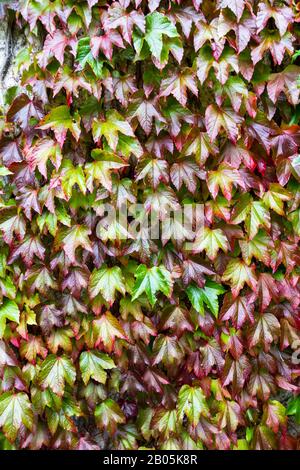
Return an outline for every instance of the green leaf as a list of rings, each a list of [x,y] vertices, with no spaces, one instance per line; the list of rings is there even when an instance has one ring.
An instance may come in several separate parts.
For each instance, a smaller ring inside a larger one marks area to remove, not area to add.
[[[91,51],[90,42],[90,37],[79,38],[77,49],[76,60],[80,64],[81,70],[88,64],[91,68],[98,79],[101,79],[103,75],[103,66],[104,62],[94,58]]]
[[[239,439],[238,438],[237,443],[234,447],[233,450],[249,450],[249,446],[246,439]]]
[[[172,366],[175,364],[179,364],[183,358],[185,354],[183,348],[178,340],[178,338],[174,336],[173,337],[164,335],[158,335],[155,339],[153,345],[153,350],[154,358],[153,365],[158,364],[161,362],[166,366]]]
[[[298,181],[300,180],[300,155],[296,155],[293,159],[291,163],[292,171],[293,174]]]
[[[300,396],[299,396],[292,398],[288,403],[287,409],[286,410],[286,414],[289,416],[295,416],[296,421],[299,425],[300,423]]]
[[[229,281],[231,284],[233,297],[237,297],[241,289],[244,287],[245,283],[253,290],[255,291],[257,283],[257,280],[254,272],[254,268],[252,266],[248,266],[246,263],[239,259],[231,259],[226,267],[222,280],[225,281]]]
[[[201,415],[208,416],[209,412],[208,406],[206,402],[205,395],[200,387],[192,387],[188,385],[183,385],[179,391],[177,407],[178,419],[182,422],[184,415],[186,415],[190,424],[194,427],[196,427],[199,421]]]
[[[274,210],[278,214],[282,216],[286,215],[285,214],[284,209],[284,202],[289,200],[292,198],[292,194],[287,190],[280,185],[276,183],[272,183],[269,190],[264,195],[263,200],[266,206]]]
[[[34,418],[31,404],[26,393],[15,393],[9,390],[0,396],[0,425],[3,429],[5,435],[10,442],[13,442],[16,438],[23,424],[28,430],[32,431],[33,427]]]
[[[4,334],[6,325],[6,320],[10,320],[14,322],[19,323],[20,320],[19,309],[16,303],[12,300],[5,300],[1,307],[0,308],[0,338],[2,338]]]
[[[100,137],[103,136],[105,137],[109,146],[115,151],[117,147],[118,143],[119,133],[123,134],[130,137],[136,137],[130,125],[116,110],[111,109],[106,112],[105,120],[95,120],[92,125],[92,129],[94,141],[99,141]]]
[[[207,280],[204,288],[200,288],[196,285],[193,284],[188,286],[186,290],[189,299],[192,305],[196,311],[203,315],[204,315],[204,304],[209,308],[216,318],[218,317],[219,307],[218,296],[224,293],[226,291],[222,285],[218,284],[211,280]]]
[[[95,344],[96,348],[100,343],[103,343],[105,350],[111,353],[114,347],[115,338],[126,339],[126,335],[122,327],[117,318],[112,315],[108,310],[107,312],[100,317],[100,318],[93,321],[93,332],[96,339]]]
[[[287,217],[288,219],[292,224],[294,232],[299,236],[300,236],[300,209],[298,209],[294,211],[289,213]]]
[[[86,386],[90,379],[91,378],[100,383],[105,384],[107,376],[105,369],[111,369],[116,367],[113,360],[109,356],[98,351],[86,351],[81,353],[80,358],[80,368],[83,381]]]
[[[3,279],[0,278],[0,288],[4,296],[10,299],[15,299],[16,295],[16,288],[14,283],[10,277],[6,277]]]
[[[118,142],[117,151],[128,160],[131,155],[131,154],[135,155],[137,159],[140,159],[144,152],[142,147],[138,140],[135,138],[122,134],[119,133],[118,138]]]
[[[64,392],[65,386],[65,382],[71,386],[74,384],[76,377],[76,373],[74,365],[68,357],[64,355],[60,357],[56,357],[55,355],[50,355],[43,361],[38,377],[39,382],[44,389],[48,387],[56,394],[62,396]]]
[[[95,411],[95,415],[96,423],[100,430],[107,430],[110,434],[114,434],[117,424],[125,423],[126,420],[124,415],[118,404],[112,399],[107,399],[99,405],[97,405]]]
[[[262,201],[254,201],[248,193],[244,193],[246,194],[241,195],[233,211],[232,220],[231,220],[233,224],[239,224],[243,221],[245,221],[245,226],[250,239],[252,239],[257,233],[260,227],[265,227],[268,231],[271,226],[270,216],[269,211],[266,206]]]
[[[134,301],[141,295],[145,292],[148,298],[151,305],[153,306],[156,301],[156,294],[159,290],[168,297],[170,297],[172,290],[173,282],[169,271],[162,265],[149,268],[142,264],[137,269],[135,274],[136,280],[134,287],[133,286],[132,299]]]
[[[170,38],[174,38],[179,36],[175,26],[171,22],[166,16],[161,13],[157,12],[153,12],[146,16],[146,33],[144,38],[148,45],[152,54],[155,58],[160,59],[163,47],[163,37],[164,35]]]
[[[200,231],[200,235],[197,235],[195,240],[193,244],[193,251],[197,252],[201,252],[205,250],[209,259],[214,260],[220,248],[225,252],[227,252],[229,248],[229,244],[227,238],[224,233],[221,229],[210,229],[209,227],[205,227]]]
[[[67,132],[69,130],[75,139],[78,141],[81,133],[80,126],[80,117],[78,113],[75,113],[74,116],[71,116],[69,106],[63,105],[55,108],[52,108],[50,112],[43,118],[38,127],[43,130],[49,129],[53,130],[56,138],[62,148],[66,138]]]
[[[93,271],[90,279],[89,286],[89,291],[92,298],[96,297],[100,292],[104,298],[110,305],[114,304],[116,291],[120,292],[120,293],[125,296],[126,290],[124,282],[124,278],[120,267],[116,266],[109,268],[105,265],[98,270]]]
[[[3,166],[0,166],[0,177],[7,176],[13,174],[9,169]]]
[[[85,164],[85,171],[87,178],[86,184],[89,190],[92,192],[94,188],[94,181],[99,182],[109,191],[112,191],[112,179],[111,174],[113,170],[117,170],[128,165],[119,157],[113,153],[104,151],[99,149],[92,150],[92,157],[96,159],[96,161]]]
[[[270,247],[272,247],[272,239],[268,236],[267,236],[263,230],[259,230],[257,234],[251,239],[249,241],[245,240],[240,240],[239,242],[241,249],[243,258],[248,265],[250,265],[253,256],[264,263],[268,266],[271,260],[270,253]]]
[[[78,165],[76,167],[68,160],[64,162],[62,174],[62,187],[68,199],[72,196],[72,191],[74,186],[77,185],[80,191],[84,194],[86,194],[86,184],[85,177],[82,166]]]
[[[176,410],[168,410],[162,407],[157,410],[151,422],[151,426],[166,438],[168,438],[170,434],[178,432],[178,422]]]

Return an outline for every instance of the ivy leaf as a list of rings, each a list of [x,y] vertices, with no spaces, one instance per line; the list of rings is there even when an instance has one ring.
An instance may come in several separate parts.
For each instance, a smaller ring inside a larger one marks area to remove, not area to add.
[[[5,242],[10,244],[14,238],[19,240],[23,240],[26,233],[26,224],[23,216],[17,212],[13,209],[9,209],[5,211],[1,211],[0,216],[0,229],[2,233],[3,239]]]
[[[222,277],[223,281],[229,281],[231,285],[232,293],[234,297],[237,297],[241,289],[244,287],[245,283],[254,291],[256,290],[257,280],[255,275],[253,266],[249,266],[240,259],[233,259],[229,261],[229,262]]]
[[[117,150],[117,152],[123,156],[128,160],[131,155],[131,154],[135,155],[137,159],[140,159],[144,152],[143,148],[139,142],[136,138],[129,137],[124,135],[125,134],[119,134]]]
[[[259,298],[259,302],[261,311],[264,311],[269,305],[272,299],[276,302],[279,302],[279,290],[276,281],[271,274],[267,273],[260,273],[258,279],[257,290],[257,294]]]
[[[41,326],[42,331],[44,334],[48,334],[52,331],[54,326],[60,327],[63,326],[64,320],[64,313],[60,310],[56,309],[54,304],[48,304],[50,305],[45,305],[41,310],[39,321],[39,325]]]
[[[257,26],[258,28],[257,33],[261,32],[266,26],[269,19],[273,18],[281,36],[285,34],[289,25],[293,20],[293,13],[292,9],[286,6],[275,6],[267,4],[260,2],[258,6],[257,19]]]
[[[112,315],[108,310],[106,313],[102,315],[99,319],[94,320],[92,327],[96,338],[95,347],[102,343],[103,343],[104,347],[107,352],[111,353],[114,347],[115,338],[127,339],[126,335],[122,327],[117,318]]]
[[[224,157],[224,162],[228,163],[232,167],[238,169],[243,161],[244,165],[252,171],[256,168],[256,163],[251,152],[242,145],[235,145],[229,142],[225,146],[222,154]]]
[[[75,167],[70,160],[68,160],[63,162],[63,167],[61,177],[62,188],[65,194],[67,199],[71,199],[73,188],[76,184],[80,191],[84,194],[86,194],[86,182],[84,173],[83,168],[79,165]]]
[[[286,410],[286,414],[290,416],[295,416],[296,421],[299,425],[300,421],[300,396],[290,399]]]
[[[40,0],[42,1],[33,3],[26,2],[26,8],[21,9],[21,13],[25,20],[29,23],[31,32],[35,28],[38,20],[40,20],[46,29],[49,33],[53,33],[56,28],[54,20],[55,16],[55,3],[54,5],[47,0]]]
[[[269,345],[278,337],[280,330],[280,325],[277,319],[273,314],[269,313],[263,313],[258,319],[256,323],[252,328],[249,337],[250,342],[249,343],[250,349],[256,345],[261,343],[264,347],[265,351],[269,351]]]
[[[42,175],[47,179],[47,165],[48,161],[51,161],[56,169],[57,170],[59,169],[62,159],[61,149],[59,145],[54,141],[50,138],[45,138],[38,141],[30,150],[26,156],[26,159],[29,163],[30,168],[33,172],[37,166]]]
[[[255,396],[264,401],[268,400],[272,392],[274,393],[275,388],[274,381],[271,375],[267,370],[262,368],[258,368],[253,371],[249,379],[249,391],[252,397],[256,397]]]
[[[189,260],[184,260],[182,268],[183,268],[183,272],[182,276],[183,282],[185,286],[189,284],[191,280],[195,281],[199,287],[203,287],[205,284],[205,275],[214,275],[214,270],[209,267],[206,263],[200,262],[196,262],[191,259],[187,259]]]
[[[132,293],[132,301],[136,300],[137,298],[145,292],[152,307],[156,302],[156,293],[159,291],[168,297],[170,297],[172,292],[173,282],[169,271],[162,265],[149,268],[142,264],[137,269],[135,274],[136,280]]]
[[[52,108],[50,112],[46,115],[40,123],[38,128],[44,130],[50,129],[54,131],[55,137],[62,148],[64,144],[68,129],[74,137],[78,142],[81,133],[80,126],[80,117],[78,113],[75,113],[74,116],[71,116],[68,106],[63,105],[55,108]]]
[[[77,47],[76,60],[79,64],[79,69],[83,69],[87,63],[91,68],[98,79],[102,78],[103,68],[103,62],[95,58],[91,48],[90,39],[89,37],[84,37],[79,39]]]
[[[225,289],[220,285],[211,280],[207,280],[204,287],[200,288],[193,284],[188,286],[186,290],[188,297],[194,309],[202,315],[205,313],[204,308],[204,304],[209,308],[217,319],[219,308],[218,296],[224,293]]]
[[[241,186],[242,188],[246,188],[240,174],[237,170],[232,168],[225,164],[221,164],[218,169],[219,170],[209,171],[208,174],[207,185],[214,199],[217,197],[220,187],[222,192],[227,200],[231,200],[232,194],[232,188],[233,184]]]
[[[168,100],[168,106],[163,109],[163,115],[168,119],[170,128],[170,136],[177,137],[181,129],[181,125],[185,122],[189,122],[192,120],[192,116],[188,109],[180,105],[176,100],[172,98]]]
[[[92,87],[90,83],[83,77],[74,74],[72,68],[71,70],[68,66],[64,66],[63,69],[59,69],[55,77],[55,81],[53,85],[53,96],[56,96],[62,89],[66,90],[67,101],[68,105],[73,103],[73,96],[78,97],[81,89],[82,88],[86,89],[90,93],[92,93]]]
[[[95,59],[97,59],[100,49],[108,59],[112,61],[113,53],[113,45],[114,45],[120,48],[125,48],[122,38],[117,31],[110,30],[109,32],[100,36],[96,36],[92,37],[91,42],[91,51]]]
[[[285,428],[286,426],[287,418],[286,413],[287,411],[283,405],[279,401],[275,400],[269,400],[267,404],[265,405],[264,412],[262,420],[266,425],[276,433],[278,433],[280,428]]]
[[[44,260],[45,249],[41,242],[40,237],[26,237],[23,241],[12,250],[9,260],[11,262],[15,261],[20,255],[24,262],[27,266],[31,266],[33,262],[34,256],[37,256],[40,260]]]
[[[270,215],[267,206],[261,201],[254,201],[250,195],[248,193],[241,195],[237,203],[234,208],[232,215],[231,222],[234,224],[238,224],[244,221],[248,235],[250,240],[254,238],[258,232],[260,227],[264,227],[268,230],[270,229],[271,225]]]
[[[155,189],[162,182],[168,183],[169,179],[169,171],[167,162],[165,160],[159,159],[146,158],[139,161],[136,171],[136,182],[142,179],[146,179]]]
[[[218,413],[218,417],[220,421],[221,428],[226,427],[230,433],[235,432],[237,428],[240,423],[242,424],[242,416],[241,409],[238,403],[234,401],[224,400],[223,402],[219,402],[220,412]]]
[[[43,113],[40,104],[34,100],[30,99],[26,94],[22,94],[16,98],[11,105],[7,113],[7,121],[19,123],[22,129],[26,132],[28,131],[30,127],[31,119],[33,118],[38,121],[43,117]]]
[[[91,378],[100,383],[105,384],[107,376],[105,369],[111,369],[116,367],[113,360],[107,355],[95,350],[96,351],[85,351],[81,353],[79,362],[82,378],[85,385],[89,382]]]
[[[188,136],[187,141],[183,148],[182,153],[185,156],[195,155],[196,162],[200,165],[204,165],[207,159],[210,154],[215,155],[218,151],[218,147],[212,142],[210,140],[207,132],[201,132],[197,129],[192,129]]]
[[[276,183],[272,183],[270,186],[269,191],[266,192],[263,197],[263,201],[265,205],[269,208],[273,209],[276,213],[280,215],[284,215],[284,201],[286,201],[290,200],[292,196],[290,192]]]
[[[153,365],[159,364],[160,362],[166,366],[173,366],[177,363],[178,365],[184,356],[184,352],[183,348],[178,340],[178,338],[174,336],[158,335],[155,339],[153,344],[153,348],[154,358]]]
[[[11,278],[9,277],[7,277],[3,279],[0,279],[0,290],[2,295],[10,299],[14,299],[16,296],[16,289],[14,284]]]
[[[22,154],[17,141],[15,140],[11,141],[6,139],[1,139],[0,144],[0,154],[2,158],[3,163],[5,166],[9,166],[13,163],[17,163],[22,161]]]
[[[34,417],[32,409],[32,406],[26,393],[15,393],[11,391],[7,391],[0,396],[0,426],[3,427],[3,431],[5,435],[10,442],[14,442],[19,432],[24,425],[28,430],[32,431],[34,422]]]
[[[230,319],[235,327],[239,330],[248,319],[252,324],[254,321],[254,301],[247,297],[233,297],[232,293],[227,293],[224,298],[221,310],[221,320],[226,321]]]
[[[205,416],[209,416],[209,411],[208,406],[206,402],[205,396],[201,388],[196,386],[183,385],[180,390],[178,396],[178,406],[177,404],[178,419],[182,422],[184,415],[186,415],[188,420],[191,425],[195,428],[199,422],[201,415]]]
[[[239,22],[242,16],[245,6],[245,0],[218,0],[218,8],[228,8],[236,15],[238,22]]]
[[[283,91],[286,95],[288,100],[292,105],[296,106],[299,102],[300,89],[297,83],[297,80],[300,74],[300,67],[294,65],[290,65],[283,70],[283,71],[279,73],[271,74],[270,79],[268,82],[267,87],[268,94],[273,103],[277,103],[276,102]]]
[[[75,41],[70,38],[60,29],[56,29],[53,34],[48,34],[45,40],[43,51],[43,55],[41,59],[40,65],[45,68],[50,57],[53,56],[59,61],[62,66],[64,63],[64,55],[66,47],[69,45],[73,46]]]
[[[166,36],[170,38],[174,38],[179,36],[176,28],[168,18],[162,14],[158,12],[154,12],[146,15],[146,29],[145,40],[147,43],[153,56],[157,59],[160,59],[163,47],[163,36]]]
[[[198,179],[205,179],[205,172],[199,169],[198,165],[192,161],[187,159],[180,161],[173,164],[170,170],[170,174],[171,180],[178,191],[184,183],[190,192],[193,193],[195,192],[197,187]]]
[[[96,423],[100,430],[104,430],[108,431],[112,435],[116,432],[117,424],[121,424],[126,422],[125,416],[117,403],[113,399],[108,398],[99,405],[96,406],[95,411],[95,417]]]
[[[207,375],[210,373],[214,366],[216,366],[218,370],[221,370],[224,364],[224,361],[220,346],[214,339],[210,339],[207,343],[200,347],[201,359],[201,370],[203,367],[204,374]]]
[[[105,137],[107,141],[109,146],[115,151],[117,147],[118,143],[119,133],[123,134],[130,137],[136,137],[130,125],[117,111],[113,110],[109,110],[106,115],[104,120],[95,120],[92,125],[92,128],[94,141],[99,141],[100,137],[103,136]]]
[[[257,258],[260,261],[269,266],[271,262],[270,248],[272,247],[273,243],[271,238],[266,235],[264,231],[260,230],[255,236],[255,237],[250,240],[240,240],[239,243],[242,252],[242,256],[245,262],[250,265],[253,256]]]
[[[287,32],[281,37],[277,31],[270,32],[266,29],[262,34],[261,42],[258,46],[252,49],[251,54],[251,58],[254,65],[261,61],[266,51],[270,51],[275,65],[282,63],[285,52],[292,54],[294,50],[292,42],[292,37],[291,33]]]
[[[14,322],[19,323],[20,319],[19,309],[17,304],[12,300],[5,300],[3,304],[0,307],[0,340],[3,336],[5,331],[6,324],[6,320],[9,320]]]
[[[180,306],[174,306],[169,305],[163,310],[158,329],[161,330],[165,330],[169,329],[175,333],[178,337],[182,335],[184,331],[193,331],[193,328],[191,320],[189,316],[189,312],[184,308]]]
[[[211,142],[214,142],[220,131],[223,127],[231,141],[234,143],[237,141],[239,131],[238,126],[242,124],[243,120],[240,115],[239,115],[230,109],[222,109],[214,105],[209,105],[206,110],[205,115],[205,123],[208,134],[210,138]]]
[[[254,450],[274,450],[276,447],[276,437],[273,431],[265,425],[261,424],[256,427],[252,445]]]
[[[92,298],[96,297],[100,292],[103,297],[110,305],[114,304],[116,291],[120,292],[124,296],[126,292],[125,281],[120,267],[116,266],[109,268],[105,265],[98,270],[93,271],[90,278],[89,287],[89,291]]]
[[[65,387],[65,383],[71,386],[74,384],[76,377],[76,373],[74,365],[68,357],[64,355],[60,357],[58,357],[53,354],[51,354],[43,361],[38,377],[39,382],[45,390],[48,386],[56,395],[62,396],[64,392]]]
[[[126,1],[124,5],[124,3],[115,2],[110,8],[107,16],[104,20],[104,25],[106,29],[112,30],[118,27],[120,27],[124,40],[130,44],[131,44],[132,34],[134,26],[135,24],[143,33],[145,30],[145,19],[144,15],[140,12],[136,10],[132,10],[131,12],[126,12]]]
[[[178,428],[177,415],[176,410],[168,410],[160,406],[156,411],[154,416],[151,422],[151,427],[156,430],[166,438],[171,434],[176,432]]]
[[[94,188],[94,181],[99,182],[109,191],[113,190],[112,189],[112,183],[111,172],[127,166],[127,164],[119,157],[112,153],[97,149],[92,150],[92,157],[96,159],[96,161],[85,164],[85,171],[87,178],[86,182],[88,189],[92,192]]]
[[[80,225],[75,225],[69,228],[65,228],[60,230],[55,240],[55,245],[58,250],[61,246],[64,251],[72,263],[76,263],[76,258],[75,253],[77,248],[81,247],[88,251],[92,252],[92,247],[88,236],[90,232],[88,228],[84,226]]]
[[[176,98],[183,107],[185,107],[187,102],[187,89],[189,89],[194,95],[198,96],[198,90],[194,74],[191,71],[187,70],[177,74],[175,74],[168,78],[162,80],[160,92],[160,96],[168,96],[171,94]]]
[[[201,252],[205,250],[209,259],[214,260],[220,248],[225,252],[227,252],[229,248],[229,244],[227,239],[225,235],[221,229],[210,229],[209,227],[205,227],[200,230],[200,234],[195,236],[196,237],[193,243],[193,252]]]
[[[224,386],[232,383],[233,388],[235,394],[236,393],[242,390],[245,382],[249,375],[251,371],[251,367],[248,359],[244,354],[237,359],[233,359],[229,356],[226,358],[222,376],[222,382]]]
[[[157,103],[157,99],[146,99],[143,95],[139,93],[132,99],[129,107],[127,115],[130,120],[136,117],[145,133],[149,135],[151,132],[153,124],[153,119],[158,120],[156,121],[166,122],[165,118],[162,115],[159,111]]]

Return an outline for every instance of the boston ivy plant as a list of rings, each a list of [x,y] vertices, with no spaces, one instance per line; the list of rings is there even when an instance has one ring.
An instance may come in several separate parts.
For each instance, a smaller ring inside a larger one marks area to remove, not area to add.
[[[54,0],[24,0],[6,3],[6,12],[26,37],[27,45],[17,56],[15,66],[21,78],[18,86],[8,91],[1,126],[0,157],[0,448],[59,449],[294,449],[300,445],[293,428],[300,415],[299,389],[300,161],[297,151],[300,143],[299,118],[299,7],[296,0]],[[193,239],[180,221],[167,218],[168,211],[202,207],[202,226]],[[166,229],[157,237],[135,236],[132,223],[154,214],[154,229],[169,219]],[[120,212],[124,204],[133,206],[126,226],[109,215]]]

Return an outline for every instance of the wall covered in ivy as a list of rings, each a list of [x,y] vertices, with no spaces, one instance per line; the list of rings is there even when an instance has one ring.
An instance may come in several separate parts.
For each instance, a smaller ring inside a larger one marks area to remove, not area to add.
[[[299,62],[300,4],[293,0],[81,0],[24,0],[0,3],[2,35],[0,146],[0,449],[298,449],[299,443],[300,303],[300,201]],[[191,213],[189,228],[171,213]],[[144,222],[150,219],[159,236],[153,236]],[[195,214],[197,207],[201,213],[201,224]],[[125,220],[117,216],[129,209]]]

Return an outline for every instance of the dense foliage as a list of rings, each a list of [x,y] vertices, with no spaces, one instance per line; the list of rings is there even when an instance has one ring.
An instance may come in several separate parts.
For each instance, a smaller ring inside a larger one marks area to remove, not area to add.
[[[300,170],[299,94],[298,80],[299,2],[291,0],[107,0],[22,0],[0,8],[26,36],[27,45],[18,55],[16,64],[22,77],[19,86],[8,89],[1,127],[0,260],[0,440],[2,448],[144,449],[295,449],[300,444],[294,429],[300,418],[299,381]],[[105,223],[102,204],[107,202],[118,210],[124,202],[142,204],[140,218],[152,212],[159,223],[169,210],[200,204],[204,207],[205,227],[196,237],[192,251],[187,246],[183,226],[174,222],[160,239],[133,238],[120,222]]]

